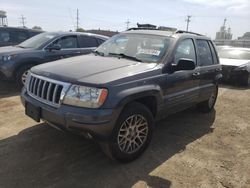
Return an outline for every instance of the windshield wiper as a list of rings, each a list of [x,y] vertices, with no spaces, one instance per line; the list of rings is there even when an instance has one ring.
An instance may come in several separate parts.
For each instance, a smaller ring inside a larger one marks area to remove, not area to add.
[[[135,57],[126,55],[127,54],[119,53],[109,53],[109,55],[118,56],[122,58],[124,58],[132,60],[139,62],[141,62],[143,61]]]
[[[95,55],[104,56],[104,54],[105,53],[101,52],[95,50],[91,52],[95,54]]]
[[[22,48],[26,48],[25,47],[18,45],[15,46]]]

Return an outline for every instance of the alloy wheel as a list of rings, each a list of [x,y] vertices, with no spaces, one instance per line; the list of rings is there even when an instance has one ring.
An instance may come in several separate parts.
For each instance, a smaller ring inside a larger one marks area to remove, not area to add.
[[[118,135],[117,142],[118,140],[118,145],[121,151],[129,154],[133,153],[137,151],[142,147],[146,140],[148,135],[148,124],[147,120],[141,115],[137,114],[135,115],[129,116],[123,123],[120,128]]]

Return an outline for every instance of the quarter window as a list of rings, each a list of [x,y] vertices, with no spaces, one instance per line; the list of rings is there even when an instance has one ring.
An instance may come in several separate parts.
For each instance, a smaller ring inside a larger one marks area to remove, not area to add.
[[[198,52],[199,64],[201,66],[206,66],[211,65],[213,64],[213,60],[212,55],[208,42],[205,40],[197,40],[197,48]]]
[[[190,59],[194,61],[195,63],[196,61],[195,50],[194,45],[192,39],[186,39],[184,40],[179,43],[176,51],[174,61],[176,65],[178,61],[182,58]]]

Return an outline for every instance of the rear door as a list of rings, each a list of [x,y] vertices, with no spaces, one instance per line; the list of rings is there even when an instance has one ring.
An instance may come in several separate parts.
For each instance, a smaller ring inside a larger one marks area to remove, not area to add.
[[[92,36],[83,35],[79,35],[78,37],[80,49],[81,54],[88,54],[92,52],[94,50],[99,46],[99,44],[96,38]]]
[[[205,100],[209,98],[213,89],[216,77],[220,72],[221,70],[216,52],[214,47],[211,41],[201,39],[197,39],[196,41],[197,53],[198,67],[199,71],[200,87],[200,94],[199,99],[200,101]]]
[[[193,69],[195,70],[191,70],[177,71],[167,75],[167,80],[165,85],[164,83],[165,106],[167,107],[167,111],[170,113],[174,112],[179,111],[188,107],[195,103],[198,99],[199,93],[199,79],[195,76],[198,72],[197,68]],[[181,41],[177,45],[177,47],[174,53],[174,58],[173,63],[176,65],[180,58],[185,58],[193,60],[196,64],[196,54],[193,39],[189,38]]]

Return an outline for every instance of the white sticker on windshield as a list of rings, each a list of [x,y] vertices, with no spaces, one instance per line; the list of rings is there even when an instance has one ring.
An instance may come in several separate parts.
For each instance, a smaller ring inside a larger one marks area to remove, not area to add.
[[[143,54],[152,55],[159,56],[160,55],[160,51],[159,50],[149,49],[142,49],[142,48],[138,50],[138,54]]]
[[[51,39],[55,36],[51,35],[46,35],[45,37],[49,39]]]

